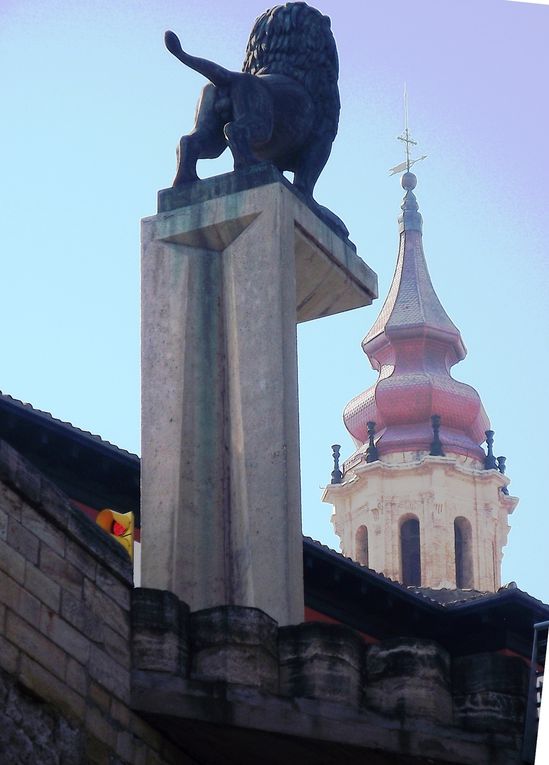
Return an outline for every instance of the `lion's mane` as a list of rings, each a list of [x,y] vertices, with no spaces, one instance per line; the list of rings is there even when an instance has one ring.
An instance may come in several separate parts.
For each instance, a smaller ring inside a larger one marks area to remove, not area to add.
[[[293,78],[302,84],[311,96],[316,107],[315,135],[327,134],[333,139],[337,132],[340,108],[340,101],[337,83],[339,69],[337,52],[329,18],[302,1],[276,6],[266,11],[256,20],[247,45],[243,71],[254,75],[271,74],[281,74]]]

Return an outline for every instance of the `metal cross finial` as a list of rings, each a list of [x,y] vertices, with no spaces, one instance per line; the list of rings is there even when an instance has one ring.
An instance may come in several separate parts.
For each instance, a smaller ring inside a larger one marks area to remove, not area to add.
[[[402,172],[409,172],[412,165],[424,159],[428,156],[424,155],[416,159],[411,159],[410,154],[410,146],[417,146],[417,142],[411,138],[408,123],[408,105],[407,88],[405,83],[404,92],[404,105],[405,127],[403,133],[396,138],[405,144],[406,159],[405,162],[399,164],[389,170],[390,176]]]
[[[405,127],[404,132],[396,138],[405,144],[406,158],[406,170],[410,171],[410,145],[417,145],[417,142],[412,139],[409,134],[408,119],[408,107],[407,88],[405,83],[404,92],[404,105]]]

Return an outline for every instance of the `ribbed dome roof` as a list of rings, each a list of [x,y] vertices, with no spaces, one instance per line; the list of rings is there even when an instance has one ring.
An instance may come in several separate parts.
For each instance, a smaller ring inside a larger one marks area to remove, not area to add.
[[[403,177],[402,184],[406,191],[399,220],[400,230],[400,247],[394,276],[388,295],[377,319],[363,341],[362,346],[372,365],[380,373],[377,381],[372,387],[349,402],[344,412],[345,425],[359,446],[367,442],[367,421],[376,422],[377,444],[380,455],[404,451],[429,450],[433,435],[430,416],[436,414],[441,416],[440,436],[444,450],[480,459],[485,456],[480,446],[490,425],[478,394],[472,387],[452,379],[450,368],[465,357],[466,350],[459,331],[448,316],[434,290],[428,271],[422,244],[422,221],[413,189],[416,184],[416,177],[408,171]]]

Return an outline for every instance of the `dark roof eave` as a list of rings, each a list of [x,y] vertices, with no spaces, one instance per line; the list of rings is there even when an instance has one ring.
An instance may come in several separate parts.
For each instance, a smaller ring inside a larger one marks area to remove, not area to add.
[[[482,594],[473,599],[451,603],[440,603],[421,593],[416,592],[354,561],[308,537],[303,537],[304,552],[330,559],[330,563],[351,574],[365,579],[394,596],[399,597],[426,611],[442,613],[451,613],[460,614],[464,612],[473,613],[484,610],[491,610],[507,604],[515,604],[536,612],[538,616],[535,621],[549,619],[549,606],[518,588],[502,590],[494,593]]]
[[[500,606],[504,604],[514,604],[526,607],[530,610],[538,612],[543,619],[549,619],[549,605],[544,603],[540,600],[535,598],[522,590],[515,588],[513,589],[507,589],[481,596],[472,600],[446,605],[445,609],[450,610],[454,613],[471,612],[475,612],[482,609],[486,610]]]
[[[0,410],[4,411],[31,423],[36,424],[60,436],[65,437],[85,447],[117,461],[132,466],[139,467],[140,457],[105,440],[100,437],[54,417],[50,413],[41,411],[10,396],[0,392]]]
[[[361,577],[365,579],[394,596],[400,597],[420,608],[431,612],[435,611],[440,613],[446,610],[442,605],[410,590],[401,584],[390,579],[350,559],[309,537],[303,536],[304,552],[330,559],[330,563],[352,575]]]

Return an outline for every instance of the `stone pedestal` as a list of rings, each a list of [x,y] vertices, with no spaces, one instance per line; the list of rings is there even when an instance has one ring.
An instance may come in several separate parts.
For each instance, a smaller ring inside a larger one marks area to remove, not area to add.
[[[302,547],[300,503],[297,384],[296,323],[370,303],[376,292],[376,276],[357,256],[352,245],[313,213],[278,172],[261,166],[252,172],[217,177],[182,190],[161,191],[159,214],[142,222],[142,585],[172,591],[194,610],[229,604],[259,607],[284,626],[303,620]]]

